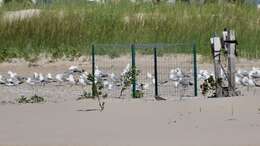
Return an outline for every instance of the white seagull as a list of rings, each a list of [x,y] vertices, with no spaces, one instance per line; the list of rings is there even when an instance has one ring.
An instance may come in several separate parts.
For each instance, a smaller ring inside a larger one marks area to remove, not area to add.
[[[6,83],[5,80],[1,74],[0,76],[0,84],[5,84]]]
[[[71,73],[67,79],[67,81],[69,81],[72,85],[77,83],[76,82],[76,81],[73,75]]]

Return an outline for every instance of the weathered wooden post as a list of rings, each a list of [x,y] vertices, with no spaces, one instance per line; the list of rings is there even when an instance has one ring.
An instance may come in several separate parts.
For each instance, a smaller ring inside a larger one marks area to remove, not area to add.
[[[136,98],[136,53],[135,46],[133,43],[131,46],[132,63],[132,68],[131,66],[132,74],[131,72],[132,76],[132,97],[135,98]]]
[[[220,97],[224,96],[222,94],[222,84],[221,79],[222,81],[221,74],[221,63],[220,59],[221,49],[221,39],[218,37],[215,36],[210,39],[212,48],[212,52],[213,58],[214,67],[215,79],[217,83],[216,88],[216,97]]]
[[[96,96],[95,87],[96,86],[95,83],[96,85],[95,78],[95,45],[92,45],[92,75],[93,79],[92,84],[92,96],[95,97]]]
[[[234,96],[236,95],[235,90],[235,82],[236,64],[236,44],[237,44],[235,36],[235,31],[233,30],[225,30],[223,33],[223,38],[225,45],[227,53],[228,61],[228,70],[227,68],[228,76],[228,82],[229,96]]]

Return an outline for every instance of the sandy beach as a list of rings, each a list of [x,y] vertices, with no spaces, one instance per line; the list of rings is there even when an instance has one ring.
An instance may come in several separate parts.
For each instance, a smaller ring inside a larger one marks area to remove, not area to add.
[[[182,98],[178,97],[165,97],[169,100],[163,101],[155,101],[153,96],[137,99],[126,97],[119,99],[112,97],[104,98],[105,108],[103,112],[99,112],[99,107],[96,100],[83,100],[77,101],[76,99],[82,92],[81,86],[57,86],[53,85],[39,86],[36,92],[30,85],[22,85],[15,87],[9,87],[2,85],[0,87],[0,146],[29,146],[33,145],[46,146],[82,146],[157,146],[159,145],[166,146],[260,146],[260,90],[256,88],[249,89],[241,88],[242,92],[244,96],[239,97],[217,98],[193,97]],[[61,72],[65,70],[71,65],[79,65],[89,71],[90,67],[89,63],[68,62],[47,63],[36,67],[29,67],[24,63],[2,63],[0,66],[0,73],[3,74],[9,70],[13,70],[18,73],[24,75],[30,75],[34,72],[42,71],[44,73],[50,72],[55,73]],[[18,104],[13,101],[22,94],[31,95],[35,92],[40,96],[47,97],[47,102],[40,104]],[[204,64],[205,69],[210,65]]]
[[[133,100],[107,99],[104,112],[97,111],[98,107],[97,102],[93,100],[78,101],[71,101],[60,103],[16,105],[6,105],[0,106],[1,123],[0,128],[0,141],[1,145],[81,145],[100,146],[104,145],[109,146],[150,146],[161,145],[170,146],[175,145],[182,146],[206,146],[210,145],[229,146],[255,146],[260,145],[260,97],[236,97],[232,98],[207,99],[201,98],[178,101],[167,101],[163,102],[149,101],[145,101],[141,99]]]

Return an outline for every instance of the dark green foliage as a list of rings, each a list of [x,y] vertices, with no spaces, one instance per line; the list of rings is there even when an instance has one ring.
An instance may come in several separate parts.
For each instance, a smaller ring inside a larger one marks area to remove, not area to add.
[[[22,96],[16,99],[16,102],[19,103],[23,104],[32,103],[40,103],[45,102],[45,99],[42,97],[35,94],[36,95],[34,95],[30,97],[28,97]]]
[[[135,98],[140,98],[144,97],[144,92],[141,90],[136,90],[136,94]]]
[[[104,106],[105,102],[101,102],[101,98],[100,100],[101,96],[102,98],[106,98],[108,95],[105,93],[103,93],[104,86],[102,80],[100,79],[96,79],[92,74],[88,74],[88,75],[87,79],[93,83],[94,81],[94,84],[92,84],[92,93],[85,91],[83,91],[83,94],[78,98],[77,99],[77,100],[88,99],[96,99],[96,98],[98,99],[98,103],[100,107],[100,111],[103,111],[104,110]]]
[[[17,103],[22,103],[23,104],[30,103],[30,101],[27,97],[23,96],[21,96],[21,97],[16,99]]]
[[[123,84],[120,92],[120,96],[118,97],[121,97],[124,91],[130,87],[134,79],[137,79],[138,75],[139,77],[140,72],[141,71],[135,68],[130,68],[129,71],[127,71],[122,77],[121,75],[121,80]],[[141,95],[141,93],[138,94]],[[140,97],[142,96],[137,96]],[[141,92],[140,90],[139,92]]]
[[[82,96],[81,94],[79,98],[77,98],[77,100],[88,99],[95,99],[95,97],[93,97],[91,93],[84,90]]]
[[[88,80],[92,82],[92,83],[95,82],[92,86],[92,94],[93,98],[103,96],[102,89],[103,91],[104,87],[102,80],[94,77],[92,74],[88,74]]]
[[[43,97],[36,95],[32,96],[30,99],[30,103],[40,103],[45,101]]]
[[[216,93],[217,81],[216,82],[213,76],[210,76],[208,79],[204,80],[204,81],[200,86],[202,93],[202,95],[209,97],[216,97]]]

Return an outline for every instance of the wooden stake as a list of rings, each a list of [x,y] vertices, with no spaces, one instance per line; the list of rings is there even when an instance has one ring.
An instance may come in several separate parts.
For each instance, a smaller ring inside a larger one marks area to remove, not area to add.
[[[212,39],[211,37],[211,42],[213,49],[213,62],[214,64],[215,78],[217,82],[216,93],[217,98],[218,97],[220,97],[224,96],[222,94],[222,86],[221,82],[219,82],[221,79],[221,64],[220,60],[221,46],[221,41],[219,37],[213,37]]]
[[[235,88],[235,78],[236,68],[235,70],[236,66],[235,67],[236,63],[236,58],[235,54],[236,44],[235,39],[236,41],[235,36],[235,32],[233,30],[229,30],[231,31],[228,31],[227,39],[228,43],[227,48],[228,46],[227,50],[228,56],[228,72],[229,82],[228,86],[229,90],[229,94],[230,96],[234,96],[236,95],[235,90],[236,86]]]

